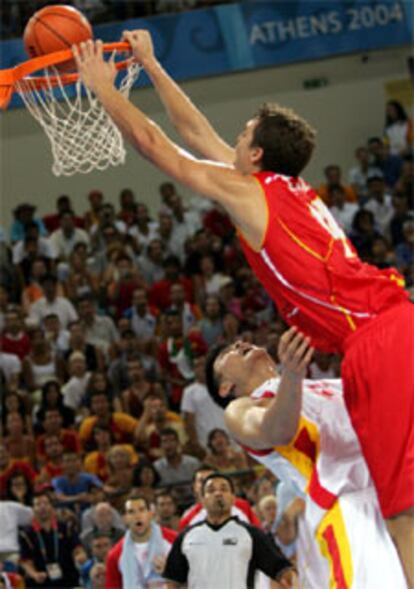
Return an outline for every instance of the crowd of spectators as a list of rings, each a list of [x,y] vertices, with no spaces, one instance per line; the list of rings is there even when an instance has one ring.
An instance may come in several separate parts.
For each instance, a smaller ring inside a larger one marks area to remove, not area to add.
[[[92,25],[109,22],[123,21],[127,19],[146,17],[169,13],[175,13],[202,8],[207,8],[215,5],[228,3],[232,0],[136,0],[132,1],[124,0],[56,0],[52,2],[48,0],[4,0],[0,5],[0,15],[1,35],[2,39],[22,36],[25,26],[34,13],[47,5],[56,5],[61,4],[74,6],[84,14]]]
[[[124,505],[132,493],[146,500],[160,526],[177,530],[202,519],[201,486],[203,478],[215,471],[232,474],[237,497],[233,512],[252,525],[262,525],[290,558],[293,554],[292,541],[283,540],[287,524],[278,510],[274,476],[255,465],[228,436],[220,409],[211,401],[204,383],[204,361],[210,345],[233,342],[238,337],[264,346],[276,357],[278,341],[285,328],[274,306],[245,261],[230,219],[218,205],[196,198],[184,203],[174,184],[165,181],[159,188],[161,204],[156,218],[130,187],[121,191],[117,208],[99,190],[90,190],[86,212],[66,194],[58,197],[55,210],[40,218],[31,202],[17,204],[8,236],[0,229],[0,378],[2,387],[0,465],[0,561],[10,586],[103,588],[106,554],[125,534]],[[388,103],[385,137],[373,137],[355,151],[356,162],[344,180],[338,164],[325,167],[325,181],[317,190],[363,259],[381,268],[398,267],[411,293],[414,285],[414,217],[411,124],[398,102]],[[317,352],[310,367],[310,378],[338,377],[341,358]]]

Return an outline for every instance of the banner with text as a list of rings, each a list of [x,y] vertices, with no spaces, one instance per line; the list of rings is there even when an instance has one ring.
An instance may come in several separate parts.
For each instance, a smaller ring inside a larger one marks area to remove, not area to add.
[[[119,40],[124,29],[147,28],[153,35],[157,56],[174,78],[180,80],[216,75],[245,70],[324,58],[349,53],[367,51],[413,43],[414,3],[410,0],[255,0],[180,13],[94,26],[94,36],[108,42]],[[9,68],[27,59],[20,39],[1,42],[0,68]],[[147,84],[146,76],[140,76],[137,85]],[[11,104],[20,104],[15,98]]]

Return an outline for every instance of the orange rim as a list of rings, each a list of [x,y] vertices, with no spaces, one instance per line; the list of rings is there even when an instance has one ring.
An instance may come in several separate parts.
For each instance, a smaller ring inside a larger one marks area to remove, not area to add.
[[[77,81],[79,77],[78,72],[64,73],[54,76],[32,76],[31,74],[52,66],[56,66],[69,60],[73,57],[73,53],[71,49],[67,49],[42,56],[30,59],[12,68],[0,70],[0,109],[6,109],[16,88],[16,84],[27,79],[28,85],[27,89],[33,88],[40,89],[46,86],[56,86],[61,84],[65,85],[73,83]],[[102,48],[106,53],[114,51],[127,52],[131,51],[130,44],[125,42],[115,42],[113,43],[105,43]],[[119,70],[125,69],[131,60],[127,59],[116,63],[116,68]]]

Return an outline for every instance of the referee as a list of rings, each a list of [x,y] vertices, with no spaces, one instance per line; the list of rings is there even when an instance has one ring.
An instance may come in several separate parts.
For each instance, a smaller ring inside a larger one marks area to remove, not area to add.
[[[163,576],[167,579],[167,589],[176,589],[183,586],[189,589],[253,589],[255,585],[255,573],[260,570],[275,581],[271,586],[283,589],[293,589],[297,587],[297,576],[289,560],[285,558],[273,542],[259,529],[231,516],[231,510],[235,497],[233,484],[230,478],[220,473],[213,473],[206,478],[202,487],[202,501],[207,513],[206,520],[189,527],[175,540],[169,554]]]

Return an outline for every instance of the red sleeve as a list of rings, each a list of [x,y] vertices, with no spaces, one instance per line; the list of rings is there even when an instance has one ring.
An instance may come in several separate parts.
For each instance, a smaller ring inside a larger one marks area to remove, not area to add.
[[[122,538],[110,551],[108,554],[106,564],[105,585],[105,589],[123,589],[122,576],[119,569],[118,565],[122,550],[123,542]]]

